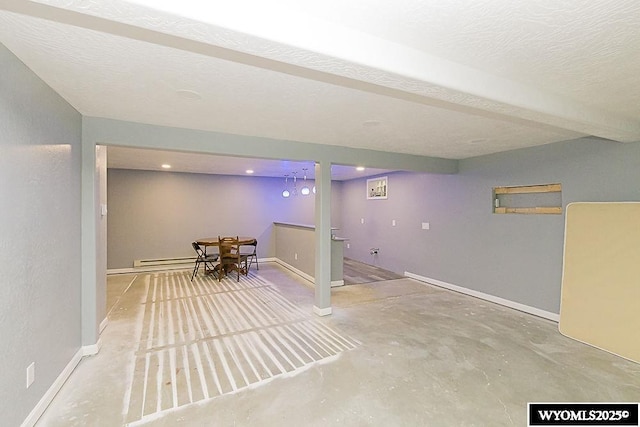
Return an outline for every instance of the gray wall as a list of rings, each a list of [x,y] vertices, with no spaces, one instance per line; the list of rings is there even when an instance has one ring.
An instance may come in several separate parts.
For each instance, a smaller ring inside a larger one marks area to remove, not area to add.
[[[312,277],[315,277],[315,256],[316,252],[315,243],[315,227],[310,228],[280,225],[277,225],[275,234],[276,248],[275,256],[282,261],[307,274]]]
[[[107,306],[106,296],[107,294],[106,284],[107,256],[107,216],[102,214],[101,205],[107,205],[107,156],[106,147],[102,146],[96,146],[95,179],[94,185],[96,190],[95,205],[94,211],[96,228],[96,288],[95,292],[96,316],[96,322],[99,326],[107,316],[106,310]]]
[[[81,115],[39,79],[2,45],[0,45],[0,217],[0,272],[2,296],[0,304],[0,411],[3,425],[11,426],[20,425],[79,349],[81,342],[81,318],[80,183]],[[35,383],[26,390],[26,367],[35,361]]]
[[[403,172],[389,175],[389,196],[387,200],[365,200],[365,179],[344,182],[342,212],[343,236],[349,238],[350,249],[345,249],[345,256],[381,266],[398,273],[408,272],[493,295],[554,313],[559,312],[564,230],[564,215],[492,215],[492,187],[501,186],[562,183],[562,205],[577,201],[640,201],[640,144],[620,144],[594,139],[583,139],[489,155],[461,161],[458,175],[439,175]],[[368,253],[371,247],[380,247],[380,253],[376,258]],[[421,230],[421,222],[430,222],[430,230]],[[360,218],[365,218],[365,224],[360,224]],[[390,225],[395,218],[397,226]]]
[[[314,196],[300,196],[285,199],[281,196],[285,179],[269,178],[113,169],[109,169],[107,183],[108,214],[107,263],[109,269],[131,268],[134,260],[139,259],[192,256],[194,252],[189,243],[198,238],[222,235],[248,235],[258,238],[258,257],[275,257],[274,221],[314,224]],[[333,186],[333,216],[338,227],[340,184]]]
[[[276,250],[275,257],[292,267],[309,276],[311,281],[315,281],[315,263],[316,257],[315,238],[315,226],[303,226],[287,224],[277,224],[275,228],[275,244]],[[343,241],[331,239],[331,282],[343,282]]]

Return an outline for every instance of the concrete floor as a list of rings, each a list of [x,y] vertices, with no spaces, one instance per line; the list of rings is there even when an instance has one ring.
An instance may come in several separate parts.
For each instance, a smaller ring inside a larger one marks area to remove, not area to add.
[[[575,401],[606,402],[640,401],[640,365],[561,336],[555,323],[483,301],[407,279],[332,288],[333,315],[322,318],[312,315],[313,290],[308,283],[273,263],[260,264],[259,276],[219,282],[201,277],[191,286],[190,271],[114,276],[108,277],[109,323],[102,336],[103,346],[99,354],[82,361],[40,420],[38,426],[115,426],[128,425],[173,426],[521,426],[526,425],[527,402],[560,402]]]

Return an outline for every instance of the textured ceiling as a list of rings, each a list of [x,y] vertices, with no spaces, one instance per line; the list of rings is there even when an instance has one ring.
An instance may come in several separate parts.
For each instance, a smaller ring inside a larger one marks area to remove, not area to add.
[[[224,175],[243,175],[282,178],[286,175],[302,178],[306,175],[310,180],[315,178],[314,162],[289,161],[285,160],[277,161],[252,158],[223,157],[205,154],[197,154],[173,151],[157,150],[112,146],[107,146],[107,167],[111,168],[198,173]],[[332,164],[331,173],[332,180],[341,181],[383,174],[390,172],[389,170],[370,168],[358,171],[355,166]],[[164,169],[162,164],[168,164],[172,168]],[[246,174],[247,169],[253,170],[253,174]]]
[[[591,135],[621,141],[640,141],[640,36],[640,5],[637,1],[607,0],[596,2],[545,0],[536,1],[456,0],[442,2],[415,0],[396,2],[377,0],[326,1],[288,0],[266,3],[244,0],[214,5],[195,0],[169,1],[8,0],[0,3],[0,41],[84,115],[185,128],[458,159]]]

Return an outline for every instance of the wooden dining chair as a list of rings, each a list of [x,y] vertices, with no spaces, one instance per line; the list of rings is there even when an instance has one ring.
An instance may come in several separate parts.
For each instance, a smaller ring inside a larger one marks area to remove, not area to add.
[[[256,265],[256,269],[259,270],[258,258],[257,257],[257,239],[255,239],[250,243],[241,245],[241,253],[244,258],[244,263],[246,271],[248,272],[250,267],[255,260]]]
[[[207,255],[200,245],[196,242],[192,242],[192,246],[197,255],[195,262],[194,269],[192,274],[191,281],[192,281],[199,270],[200,266],[204,264],[205,273],[212,272],[216,271],[216,265],[214,264],[219,258],[217,254],[213,254]]]
[[[237,271],[237,282],[240,278],[240,274],[247,275],[247,270],[244,266],[246,263],[246,256],[242,255],[240,250],[239,237],[219,237],[220,271],[218,278],[220,280],[223,273],[226,275],[231,271]]]

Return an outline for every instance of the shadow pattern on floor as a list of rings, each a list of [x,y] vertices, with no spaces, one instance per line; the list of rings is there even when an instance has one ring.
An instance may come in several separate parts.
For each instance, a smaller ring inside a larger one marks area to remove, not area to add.
[[[337,356],[341,352],[355,348],[360,343],[322,324],[320,320],[290,302],[270,282],[251,274],[238,282],[227,277],[220,282],[209,276],[199,276],[192,282],[187,271],[148,274],[140,278],[146,281],[146,294],[144,304],[143,323],[127,405],[127,422],[133,425],[160,417],[167,412],[264,382],[285,374],[293,374],[315,363]]]

